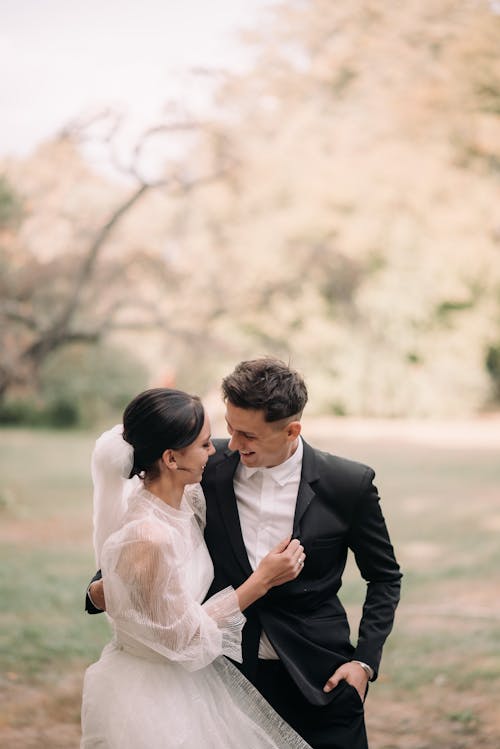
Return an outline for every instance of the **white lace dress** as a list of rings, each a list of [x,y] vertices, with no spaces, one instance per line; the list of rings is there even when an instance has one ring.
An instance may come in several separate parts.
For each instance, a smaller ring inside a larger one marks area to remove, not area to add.
[[[307,749],[308,745],[287,726],[224,655],[241,661],[241,630],[245,620],[239,609],[235,591],[228,587],[202,604],[213,577],[213,566],[202,536],[204,501],[200,486],[189,486],[179,510],[169,506],[141,487],[132,496],[121,528],[107,539],[102,549],[101,560],[107,609],[114,633],[113,639],[104,649],[98,662],[88,668],[85,675],[82,710],[82,747],[121,749],[232,749],[239,746],[248,749]]]

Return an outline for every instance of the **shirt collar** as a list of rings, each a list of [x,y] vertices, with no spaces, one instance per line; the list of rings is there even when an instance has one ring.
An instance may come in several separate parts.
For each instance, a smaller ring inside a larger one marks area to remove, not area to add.
[[[293,454],[284,462],[271,468],[249,467],[240,462],[239,468],[241,472],[240,474],[243,479],[249,479],[255,474],[260,471],[263,475],[267,474],[277,483],[283,487],[301,468],[303,453],[303,444],[302,439],[299,435],[297,448]]]

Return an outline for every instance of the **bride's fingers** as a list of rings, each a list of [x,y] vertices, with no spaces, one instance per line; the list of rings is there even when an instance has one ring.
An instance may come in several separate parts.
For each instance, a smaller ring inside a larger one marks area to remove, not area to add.
[[[299,572],[300,572],[303,567],[305,560],[306,555],[302,552],[298,556],[295,562],[296,566],[297,567]]]
[[[291,556],[292,561],[296,561],[304,552],[304,547],[300,544],[292,551]]]
[[[286,550],[288,558],[285,568],[282,567],[280,571],[274,580],[274,585],[278,585],[285,582],[295,579],[300,573],[303,567],[306,556],[302,545],[297,542],[294,546],[293,551],[290,547]],[[283,564],[284,559],[282,559]]]
[[[290,557],[293,557],[298,551],[301,546],[300,541],[297,539],[292,539],[288,544],[284,550],[285,554]]]

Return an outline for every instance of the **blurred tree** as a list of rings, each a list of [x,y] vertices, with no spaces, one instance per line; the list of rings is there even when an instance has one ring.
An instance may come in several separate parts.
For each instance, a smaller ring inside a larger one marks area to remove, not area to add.
[[[22,210],[21,205],[21,201],[19,197],[15,192],[4,175],[0,175],[0,232],[16,226],[20,219]]]
[[[85,230],[86,241],[82,241],[83,229],[76,224],[74,243],[66,254],[56,254],[43,259],[19,232],[6,237],[4,232],[1,250],[2,265],[0,319],[2,334],[0,361],[0,397],[4,397],[10,386],[35,382],[41,366],[48,356],[63,346],[77,342],[95,343],[114,326],[120,307],[136,300],[127,300],[123,293],[112,293],[111,282],[115,287],[124,282],[114,263],[114,274],[100,260],[103,248],[114,229],[151,186],[142,183],[132,193],[112,207],[109,216],[92,230]],[[31,218],[26,205],[27,221]],[[107,293],[105,299],[103,292],[107,285]]]
[[[493,400],[500,404],[500,344],[489,346],[486,356],[486,366],[492,380],[493,388]]]
[[[78,148],[89,141],[92,131],[106,115],[70,125],[54,142],[44,145],[28,163],[11,169],[12,179],[23,198],[17,196],[5,178],[0,183],[0,264],[2,272],[0,282],[0,401],[12,388],[37,387],[40,373],[45,363],[54,353],[71,344],[96,344],[117,331],[139,332],[168,327],[175,334],[175,322],[169,325],[163,298],[176,288],[180,278],[168,256],[159,250],[155,235],[142,225],[139,238],[132,222],[141,218],[139,206],[153,192],[161,196],[160,204],[149,203],[143,206],[142,220],[147,219],[154,205],[157,225],[159,208],[177,195],[186,196],[194,189],[217,178],[226,167],[225,155],[219,152],[217,164],[205,172],[190,170],[176,157],[164,166],[160,176],[148,179],[141,171],[141,162],[148,140],[159,135],[195,130],[199,125],[187,122],[162,124],[143,133],[134,146],[129,165],[119,167],[127,176],[131,188],[111,184],[91,173],[82,160]],[[111,151],[116,125],[105,139]]]
[[[253,69],[227,78],[219,90],[217,101],[229,139],[237,144],[238,180],[194,197],[181,229],[185,261],[201,271],[190,283],[198,298],[210,299],[215,288],[221,301],[219,316],[211,320],[211,340],[220,340],[220,368],[225,368],[236,357],[268,352],[290,358],[306,371],[316,405],[336,412],[369,415],[451,415],[471,413],[483,407],[491,387],[483,353],[488,342],[497,338],[500,313],[499,215],[500,111],[496,105],[500,83],[500,19],[486,3],[464,3],[458,0],[413,0],[402,5],[394,0],[303,0],[274,4],[268,22],[246,36],[259,52]]]
[[[173,124],[150,128],[125,167],[130,191],[92,176],[76,151],[102,141],[119,167],[116,119],[76,124],[23,165],[11,165],[6,175],[23,200],[24,210],[15,233],[11,224],[3,230],[0,257],[2,280],[0,373],[6,383],[34,381],[48,352],[72,342],[101,340],[120,330],[155,370],[171,369],[183,387],[202,392],[239,358],[270,352],[290,359],[306,373],[315,407],[339,414],[450,416],[478,411],[489,398],[496,365],[488,350],[499,338],[500,302],[500,106],[500,19],[487,2],[454,0],[337,0],[289,0],[272,6],[268,20],[246,36],[257,52],[254,66],[237,75],[218,75],[213,118],[205,121],[173,118]],[[148,145],[166,133],[172,135],[166,160],[153,157]],[[179,149],[180,133],[190,144]]]

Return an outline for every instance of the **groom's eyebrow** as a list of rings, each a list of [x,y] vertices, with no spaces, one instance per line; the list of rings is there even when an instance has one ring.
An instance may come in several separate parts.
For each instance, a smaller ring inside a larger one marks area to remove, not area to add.
[[[226,424],[232,429],[247,437],[256,437],[258,436],[254,433],[242,430],[235,429],[230,423],[226,416],[225,418]]]

